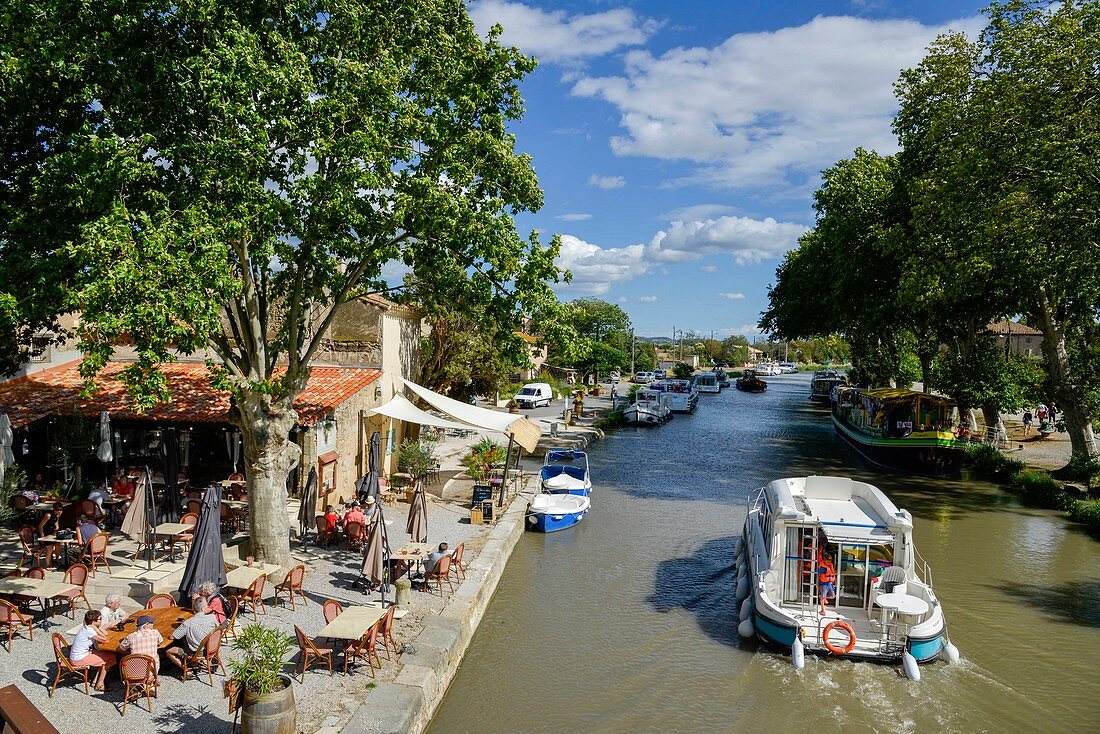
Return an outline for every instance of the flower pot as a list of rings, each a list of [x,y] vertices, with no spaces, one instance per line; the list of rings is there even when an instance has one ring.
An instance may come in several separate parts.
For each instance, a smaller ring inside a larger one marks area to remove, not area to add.
[[[242,734],[296,734],[296,708],[291,679],[282,674],[283,688],[263,696],[259,696],[245,689],[242,710]]]

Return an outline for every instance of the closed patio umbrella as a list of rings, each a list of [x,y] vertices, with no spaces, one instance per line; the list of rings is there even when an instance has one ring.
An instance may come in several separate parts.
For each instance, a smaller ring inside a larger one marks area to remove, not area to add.
[[[380,584],[384,580],[385,572],[385,564],[383,552],[385,545],[384,530],[381,523],[372,523],[364,549],[364,557],[362,567],[362,574],[373,584]]]
[[[201,505],[199,519],[195,527],[192,540],[179,590],[181,602],[197,594],[201,584],[210,581],[216,583],[220,588],[225,586],[226,578],[220,531],[220,497],[221,491],[220,486],[214,485],[206,489]]]
[[[139,542],[150,546],[148,567],[151,568],[152,554],[152,527],[154,526],[155,504],[150,473],[147,466],[143,473],[137,478],[133,500],[130,505],[123,520],[120,530]]]
[[[179,471],[179,444],[177,428],[165,428],[163,434],[161,448],[163,457],[165,497],[162,509],[163,521],[173,522],[178,520],[182,513],[182,501],[179,491],[178,475]]]
[[[317,473],[315,467],[311,467],[302,495],[298,518],[301,540],[305,542],[306,535],[314,523],[317,509],[318,494],[317,485]]]
[[[364,502],[367,496],[374,496],[377,500],[380,495],[380,484],[378,467],[380,463],[380,434],[376,430],[371,436],[368,457],[368,473],[362,477],[357,488],[357,497]]]
[[[14,464],[14,454],[12,448],[14,439],[13,432],[10,420],[7,414],[0,414],[0,483],[2,483],[7,466]]]
[[[241,442],[241,437],[239,433],[235,431],[227,431],[226,436],[227,453],[232,463],[232,472],[237,474],[237,467],[240,460]]]
[[[427,543],[427,530],[428,526],[426,498],[422,483],[418,481],[409,513],[406,527],[406,531],[411,537],[412,542]]]
[[[114,448],[113,448],[109,413],[106,411],[101,411],[99,416],[100,422],[100,442],[97,451],[97,458],[104,464],[105,478],[105,485],[108,485],[109,473],[109,467],[114,458]]]

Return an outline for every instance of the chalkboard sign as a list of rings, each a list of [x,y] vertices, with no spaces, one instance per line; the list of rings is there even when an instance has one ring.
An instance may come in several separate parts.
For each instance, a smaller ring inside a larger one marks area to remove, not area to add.
[[[488,485],[474,485],[473,492],[472,507],[476,507],[486,500],[491,500],[493,495],[493,488]]]
[[[481,502],[481,506],[483,515],[483,519],[485,523],[490,523],[493,519],[493,511],[494,507],[492,499]]]

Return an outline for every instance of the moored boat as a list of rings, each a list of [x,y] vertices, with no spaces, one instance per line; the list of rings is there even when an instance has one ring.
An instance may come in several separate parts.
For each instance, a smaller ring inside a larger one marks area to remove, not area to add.
[[[843,386],[847,384],[847,378],[836,370],[827,369],[823,370],[815,371],[812,378],[810,388],[810,399],[818,402],[822,402],[826,403],[830,402],[832,393],[835,387]]]
[[[672,412],[662,399],[662,392],[648,388],[644,388],[637,391],[635,395],[635,402],[623,411],[623,420],[627,423],[641,425],[661,425],[672,419]]]
[[[930,476],[954,476],[960,472],[965,444],[958,441],[953,431],[955,420],[955,403],[950,398],[932,394],[894,388],[865,389],[839,386],[833,393],[832,418],[836,432],[871,463],[890,470]]]
[[[746,369],[736,381],[735,385],[738,390],[749,392],[764,392],[767,388],[767,382],[759,378],[755,370]]]
[[[683,379],[665,379],[654,382],[647,388],[651,390],[661,391],[661,401],[674,413],[692,413],[698,406],[698,393],[693,387],[691,381]]]
[[[874,486],[845,477],[811,476],[775,480],[752,494],[743,532],[735,550],[738,579],[735,593],[740,615],[739,632],[791,652],[793,664],[801,668],[803,652],[887,663],[901,663],[908,678],[920,679],[919,664],[944,656],[957,661],[959,653],[948,640],[944,613],[931,585],[931,571],[916,551],[912,536],[912,518]],[[833,583],[835,598],[822,605],[823,582]]]
[[[532,531],[548,533],[566,529],[580,523],[590,508],[590,498],[584,495],[539,493],[532,499],[527,512],[527,528]]]
[[[722,390],[717,375],[713,372],[700,372],[694,375],[693,384],[698,393],[718,393]]]
[[[592,488],[587,456],[586,452],[576,449],[552,449],[547,452],[540,474],[542,490],[549,493],[564,493],[578,495],[589,495]]]

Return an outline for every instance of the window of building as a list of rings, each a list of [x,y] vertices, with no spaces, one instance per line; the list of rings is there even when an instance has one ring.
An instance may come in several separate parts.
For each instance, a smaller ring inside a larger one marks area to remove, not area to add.
[[[50,361],[51,357],[51,342],[49,337],[43,336],[33,337],[31,343],[29,362],[33,363],[46,363]]]

